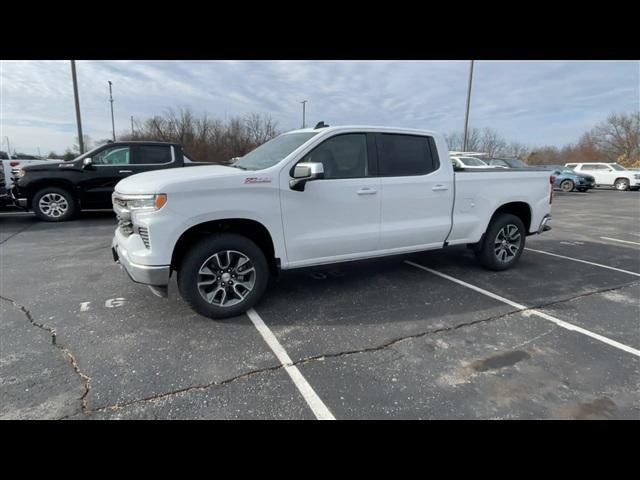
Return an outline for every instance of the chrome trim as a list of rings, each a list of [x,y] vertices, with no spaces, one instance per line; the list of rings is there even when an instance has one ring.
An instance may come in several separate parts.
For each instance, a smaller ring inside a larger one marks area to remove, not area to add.
[[[552,228],[546,224],[551,220],[552,216],[548,213],[542,220],[538,229],[537,233],[540,234],[551,229]]]

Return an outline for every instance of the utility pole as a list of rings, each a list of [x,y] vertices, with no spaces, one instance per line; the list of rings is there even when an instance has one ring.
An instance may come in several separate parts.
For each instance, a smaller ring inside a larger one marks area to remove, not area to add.
[[[134,119],[132,115],[131,117],[131,134],[133,138],[134,135]]]
[[[113,103],[114,101],[112,95],[112,82],[108,80],[109,87],[110,99],[111,109],[112,129],[113,141],[115,142],[116,141],[115,128],[114,120]]]
[[[7,151],[9,155],[10,158],[11,156],[11,150],[10,146],[9,137],[7,136],[5,136],[6,141],[7,145]]]
[[[303,109],[302,110],[302,128],[306,128],[306,106],[307,100],[302,100],[304,101],[301,101]]]
[[[467,152],[468,130],[468,124],[470,104],[471,92],[473,73],[474,64],[474,60],[471,60],[469,76],[468,88],[466,105],[465,122],[463,144],[463,151]]]
[[[75,60],[71,60],[71,65],[72,77],[74,93],[76,116],[77,125],[78,133],[78,137],[80,154],[84,154],[84,142],[81,123],[80,105],[79,100],[77,80],[75,62]]]

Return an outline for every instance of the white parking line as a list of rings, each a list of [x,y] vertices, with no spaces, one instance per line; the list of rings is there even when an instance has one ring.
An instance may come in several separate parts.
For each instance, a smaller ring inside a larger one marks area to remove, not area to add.
[[[640,246],[640,243],[638,242],[629,241],[625,240],[618,239],[607,237],[599,237],[602,239],[607,240],[624,243]]]
[[[426,271],[468,288],[513,307],[521,311],[527,311],[527,312],[552,322],[557,325],[568,330],[577,332],[585,335],[636,356],[640,357],[640,350],[636,349],[580,327],[564,321],[538,310],[530,308],[478,287],[440,272],[413,262],[408,260],[403,261],[408,264]]]
[[[574,258],[561,255],[553,253],[525,247],[525,250],[530,251],[561,258],[573,261],[587,264],[628,274],[640,277],[640,273],[638,273],[609,266]]]
[[[335,418],[328,408],[322,401],[292,361],[283,347],[255,310],[251,308],[246,313],[256,328],[283,366],[295,385],[318,420],[335,420]]]

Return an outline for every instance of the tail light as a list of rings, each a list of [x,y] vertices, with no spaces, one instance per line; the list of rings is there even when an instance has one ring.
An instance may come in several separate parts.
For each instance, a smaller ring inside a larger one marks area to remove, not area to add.
[[[15,167],[20,165],[20,162],[18,161],[11,161],[10,164],[11,167]]]

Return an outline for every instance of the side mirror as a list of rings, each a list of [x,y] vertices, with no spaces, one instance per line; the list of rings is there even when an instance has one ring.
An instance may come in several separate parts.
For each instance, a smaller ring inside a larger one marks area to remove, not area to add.
[[[306,182],[323,178],[324,176],[324,171],[323,164],[318,162],[303,162],[298,164],[294,167],[293,178],[290,182],[290,189],[298,191],[304,191],[304,187]]]
[[[91,167],[93,164],[92,159],[89,157],[85,158],[84,158],[82,163],[83,169],[87,169]]]

